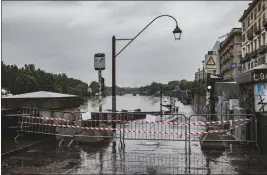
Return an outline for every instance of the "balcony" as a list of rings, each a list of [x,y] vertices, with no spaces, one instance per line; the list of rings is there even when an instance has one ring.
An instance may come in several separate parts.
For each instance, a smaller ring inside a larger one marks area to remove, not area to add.
[[[255,28],[254,26],[254,34],[259,35],[261,32],[260,26],[256,26]]]
[[[246,61],[250,61],[251,57],[251,53],[247,53],[244,57],[243,59],[243,63],[248,62]]]
[[[265,45],[261,46],[260,46],[257,51],[259,54],[263,54],[266,53],[267,50]]]
[[[257,51],[252,51],[250,55],[250,58],[254,58],[257,57],[258,54]]]
[[[253,32],[252,28],[250,28],[247,33],[247,36],[248,40],[252,40],[253,38]]]
[[[265,29],[266,31],[267,27],[267,19],[265,18],[263,18],[262,25]]]

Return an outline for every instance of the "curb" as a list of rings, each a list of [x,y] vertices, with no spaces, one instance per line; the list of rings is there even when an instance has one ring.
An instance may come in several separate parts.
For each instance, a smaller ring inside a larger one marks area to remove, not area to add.
[[[34,146],[36,146],[48,140],[53,139],[51,138],[45,138],[47,139],[43,139],[38,141],[34,143],[32,143],[23,147],[12,150],[8,152],[4,153],[1,154],[1,158],[6,158],[4,157],[12,156],[14,154],[23,152],[28,150]]]

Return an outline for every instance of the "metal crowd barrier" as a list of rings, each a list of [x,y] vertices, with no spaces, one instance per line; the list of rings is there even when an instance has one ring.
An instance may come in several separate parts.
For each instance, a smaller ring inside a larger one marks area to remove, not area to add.
[[[131,113],[122,113],[122,119],[120,123],[120,127],[123,132],[122,136],[124,140],[155,140],[178,141],[186,141],[187,139],[186,132],[188,127],[184,124],[187,120],[185,115],[181,114],[171,113],[173,114],[161,114],[150,116],[149,117],[147,113],[143,118],[140,116],[145,114],[143,113]]]
[[[20,117],[18,123],[18,134],[15,138],[15,143],[19,137],[23,135],[23,133],[43,134],[48,135],[52,135],[56,136],[57,139],[60,140],[60,144],[64,141],[64,137],[71,137],[71,138],[75,135],[76,129],[76,122],[77,118],[75,114],[76,113],[56,110],[39,109],[35,108],[20,108],[19,113]]]
[[[70,137],[71,139],[69,146],[75,141],[80,142],[98,142],[107,139],[117,138],[124,142],[124,140],[153,140],[176,141],[184,141],[186,145],[188,141],[200,141],[202,134],[210,134],[219,133],[220,137],[217,141],[233,141],[250,143],[252,142],[257,143],[257,120],[255,116],[247,114],[243,115],[238,115],[228,114],[227,117],[222,120],[217,114],[204,114],[192,115],[187,118],[184,114],[179,114],[175,113],[169,114],[157,114],[153,113],[149,117],[149,113],[139,112],[121,112],[117,113],[107,112],[96,112],[91,114],[91,119],[84,120],[73,112],[28,108],[22,108],[20,112],[19,129],[19,133],[15,140],[24,132],[39,134],[54,135],[60,140],[60,144],[64,142],[64,137]]]
[[[215,114],[198,114],[196,115],[191,115],[188,120],[190,124],[188,129],[189,137],[189,141],[199,141],[202,133],[219,133],[220,137],[221,138],[216,141],[235,142],[252,143],[256,143],[258,148],[257,141],[257,120],[255,115],[249,114],[229,114],[222,118],[221,115]],[[212,140],[215,141],[217,140]]]

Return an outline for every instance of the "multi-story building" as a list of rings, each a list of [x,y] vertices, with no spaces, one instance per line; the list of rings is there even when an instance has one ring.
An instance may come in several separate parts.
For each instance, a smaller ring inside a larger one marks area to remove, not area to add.
[[[195,81],[203,79],[203,76],[205,76],[204,74],[204,70],[200,70],[196,72],[195,73]],[[204,77],[204,78],[205,78],[206,77]]]
[[[239,68],[240,72],[245,72],[259,65],[267,63],[266,58],[266,40],[267,20],[266,16],[267,8],[266,10],[267,2],[267,1],[263,0],[253,0],[253,2],[249,4],[249,8],[245,10],[242,16],[239,21],[240,22],[242,23],[242,58],[240,61],[241,65]]]
[[[221,41],[220,50],[220,67],[221,73],[223,76],[224,81],[234,81],[234,78],[235,76],[238,72],[238,68],[237,68],[239,64],[241,56],[242,56],[241,47],[242,42],[241,41],[241,37],[242,31],[241,33],[241,28],[233,28],[227,37],[222,43]]]

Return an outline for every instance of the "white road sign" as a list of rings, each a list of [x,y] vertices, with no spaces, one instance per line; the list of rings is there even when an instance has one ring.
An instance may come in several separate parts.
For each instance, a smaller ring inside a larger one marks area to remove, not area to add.
[[[215,69],[216,71],[216,55],[205,55],[205,69]]]

